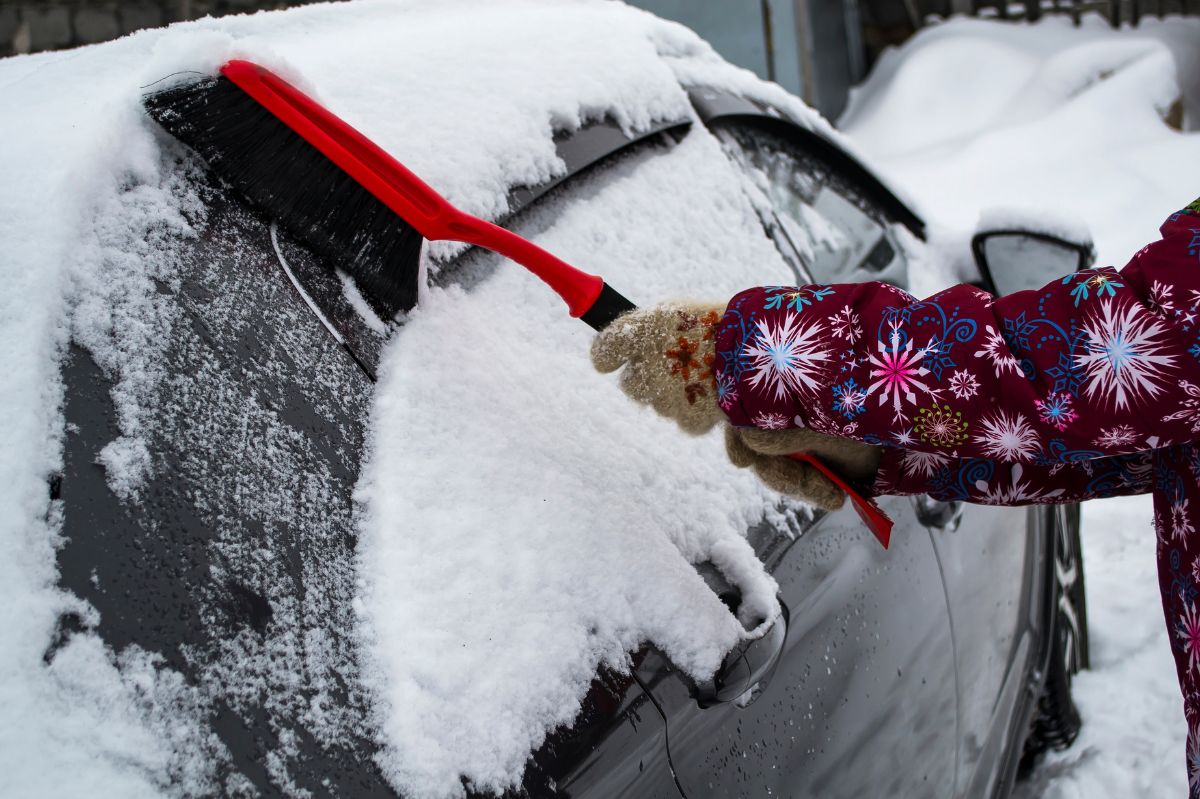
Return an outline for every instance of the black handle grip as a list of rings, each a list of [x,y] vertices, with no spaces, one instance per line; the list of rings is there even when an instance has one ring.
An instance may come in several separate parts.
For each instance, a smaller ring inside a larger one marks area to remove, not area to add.
[[[633,303],[613,289],[605,282],[602,290],[594,303],[580,318],[598,332],[603,330],[620,315],[637,307]]]

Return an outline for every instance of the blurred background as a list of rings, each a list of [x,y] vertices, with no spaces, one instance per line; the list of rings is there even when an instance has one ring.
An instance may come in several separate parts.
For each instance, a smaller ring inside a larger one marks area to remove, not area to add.
[[[722,0],[713,3],[694,0],[632,0],[632,4],[686,24],[711,42],[726,59],[743,66],[799,95],[831,119],[837,119],[847,104],[849,88],[863,79],[884,48],[902,43],[923,27],[954,14],[1033,21],[1047,14],[1065,14],[1077,22],[1088,11],[1100,13],[1112,26],[1136,25],[1144,18],[1171,15],[1200,15],[1200,0],[892,0]],[[109,40],[142,28],[162,26],[176,21],[286,7],[303,3],[266,0],[133,0],[126,2],[95,0],[0,0],[0,56],[66,48]]]

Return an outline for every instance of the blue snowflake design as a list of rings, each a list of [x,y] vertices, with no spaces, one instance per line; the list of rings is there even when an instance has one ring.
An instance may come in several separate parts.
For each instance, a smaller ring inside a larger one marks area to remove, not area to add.
[[[978,492],[977,482],[982,480],[986,483],[991,481],[996,469],[996,462],[982,459],[962,459],[952,462],[938,470],[930,479],[929,496],[943,502],[968,500]],[[952,463],[957,468],[951,468]]]
[[[834,401],[833,408],[840,413],[847,419],[852,419],[865,410],[866,390],[858,385],[853,377],[844,382],[833,387],[833,393]]]
[[[936,299],[900,307],[885,308],[877,335],[889,352],[901,349],[906,345],[910,335],[907,327],[920,328],[929,324],[938,332],[931,334],[922,363],[940,383],[946,370],[959,367],[953,356],[954,344],[971,342],[977,331],[977,323],[972,319],[959,319],[959,306],[953,306],[948,313]],[[893,348],[891,338],[893,328],[900,334]],[[942,298],[946,293],[937,295],[937,299]]]
[[[797,287],[775,286],[765,288],[768,295],[764,305],[764,310],[776,310],[783,306],[786,299],[786,307],[797,312],[802,311],[804,307],[811,306],[814,301],[818,302],[835,293],[833,289],[828,285]]]
[[[733,349],[716,350],[717,359],[721,362],[720,376],[726,378],[735,386],[750,365],[750,359],[746,354],[746,344],[756,336],[756,325],[757,311],[745,311],[744,306],[752,295],[744,294],[736,299],[732,305],[728,308],[718,329],[717,338],[721,338],[725,332],[731,330],[735,332]]]
[[[1089,269],[1068,275],[1061,280],[1062,285],[1069,285],[1073,280],[1078,281],[1069,293],[1075,298],[1073,303],[1077,308],[1081,301],[1086,301],[1091,297],[1089,290],[1095,288],[1095,299],[1105,296],[1114,298],[1117,288],[1124,288],[1124,284],[1111,276],[1119,274],[1114,270],[1107,267],[1103,269]]]

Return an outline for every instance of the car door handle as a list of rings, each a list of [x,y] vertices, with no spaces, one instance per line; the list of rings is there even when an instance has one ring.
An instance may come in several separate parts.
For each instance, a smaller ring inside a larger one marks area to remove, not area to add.
[[[746,707],[758,698],[774,673],[782,654],[787,635],[789,615],[786,605],[781,605],[781,614],[761,637],[743,642],[728,654],[711,680],[696,684],[695,698],[701,709],[733,701],[740,707]]]
[[[961,501],[941,501],[927,495],[915,495],[914,500],[916,515],[921,524],[927,527],[952,531],[957,530],[960,524],[965,507]]]

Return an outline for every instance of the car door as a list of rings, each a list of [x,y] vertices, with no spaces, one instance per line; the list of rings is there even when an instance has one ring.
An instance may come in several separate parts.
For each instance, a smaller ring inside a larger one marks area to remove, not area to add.
[[[942,796],[954,791],[956,760],[957,690],[953,642],[940,570],[930,534],[908,499],[891,498],[883,505],[897,522],[890,550],[884,551],[849,508],[820,518],[797,531],[761,531],[751,538],[779,584],[787,619],[719,677],[719,697],[710,686],[697,686],[668,665],[650,687],[667,715],[672,762],[686,796]],[[906,266],[903,250],[880,211],[824,161],[806,156],[783,138],[742,119],[715,126],[730,156],[744,171],[750,195],[766,230],[794,269],[797,283],[841,280],[884,279],[903,284]]]

